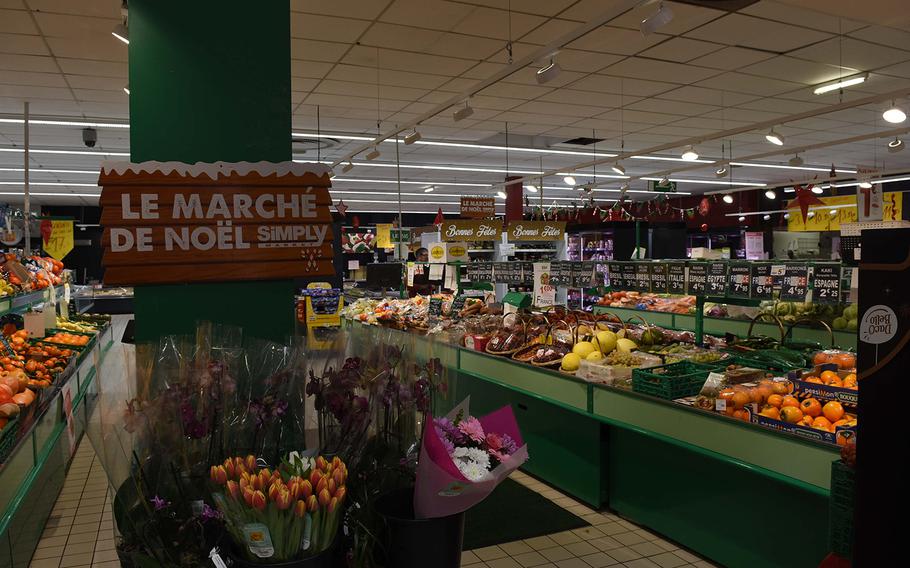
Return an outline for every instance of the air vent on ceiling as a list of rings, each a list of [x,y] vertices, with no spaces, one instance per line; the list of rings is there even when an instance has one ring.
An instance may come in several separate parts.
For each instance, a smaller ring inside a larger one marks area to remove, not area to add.
[[[575,145],[586,146],[601,142],[606,139],[599,138],[583,137],[579,137],[564,141],[563,144],[568,144]]]

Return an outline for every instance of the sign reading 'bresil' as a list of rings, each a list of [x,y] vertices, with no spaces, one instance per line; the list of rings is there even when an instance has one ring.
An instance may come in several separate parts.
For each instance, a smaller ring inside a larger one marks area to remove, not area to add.
[[[103,187],[101,195],[105,276],[105,284],[125,285],[320,277],[334,275],[328,168],[322,165],[285,163],[201,163],[193,165],[174,162],[146,162],[142,163],[104,163],[99,182]]]

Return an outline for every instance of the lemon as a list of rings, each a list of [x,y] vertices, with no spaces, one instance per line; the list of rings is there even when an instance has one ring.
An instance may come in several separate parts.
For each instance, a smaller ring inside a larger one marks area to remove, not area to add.
[[[622,338],[617,341],[617,350],[622,353],[629,353],[634,350],[638,348],[637,344],[633,341],[625,338]]]
[[[577,355],[581,358],[585,358],[592,352],[597,350],[595,346],[591,342],[585,341],[580,341],[573,346],[572,352]]]
[[[616,348],[617,338],[616,334],[614,332],[607,330],[599,331],[595,334],[596,343],[599,347],[600,351],[606,354],[611,352]]]
[[[568,353],[563,357],[561,365],[562,369],[566,371],[575,371],[579,369],[581,360],[580,356],[574,353]]]
[[[604,358],[604,356],[602,352],[598,351],[594,351],[587,355],[586,359],[589,361],[599,361]]]

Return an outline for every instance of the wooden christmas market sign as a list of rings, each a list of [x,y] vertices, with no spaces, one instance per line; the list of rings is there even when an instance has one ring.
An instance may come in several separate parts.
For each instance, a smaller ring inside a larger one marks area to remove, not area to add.
[[[104,255],[105,284],[128,285],[321,277],[334,275],[328,167],[319,164],[226,162],[187,164],[176,162],[105,162],[100,176]]]

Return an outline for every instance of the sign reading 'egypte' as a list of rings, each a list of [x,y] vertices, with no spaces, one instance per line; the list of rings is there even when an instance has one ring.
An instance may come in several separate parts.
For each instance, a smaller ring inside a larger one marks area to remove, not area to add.
[[[139,284],[245,280],[326,276],[334,274],[332,262],[332,239],[328,169],[320,165],[288,163],[228,163],[194,164],[146,162],[141,164],[105,163],[100,176],[104,254],[105,284]]]

